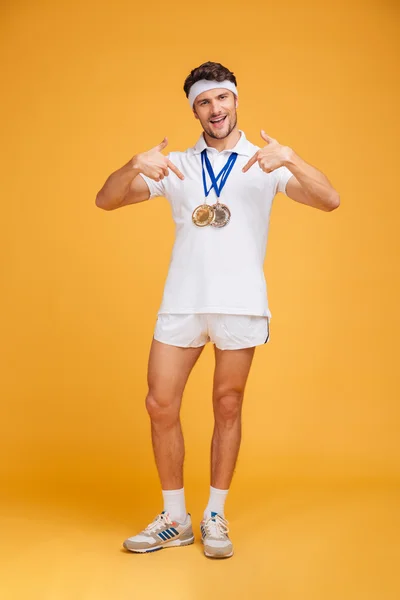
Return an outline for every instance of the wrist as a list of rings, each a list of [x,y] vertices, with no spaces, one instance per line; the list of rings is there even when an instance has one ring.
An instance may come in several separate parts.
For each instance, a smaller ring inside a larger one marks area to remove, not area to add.
[[[285,146],[283,150],[284,150],[283,155],[283,166],[290,168],[290,167],[295,165],[296,154],[295,153],[293,149],[287,146]]]
[[[136,172],[137,175],[139,173],[141,169],[140,162],[140,155],[136,155],[131,158],[127,165],[129,169]]]

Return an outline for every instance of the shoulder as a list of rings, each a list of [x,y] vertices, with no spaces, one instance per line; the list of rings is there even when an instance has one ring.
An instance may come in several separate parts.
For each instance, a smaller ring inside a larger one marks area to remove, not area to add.
[[[197,166],[199,155],[195,153],[193,148],[188,148],[182,151],[180,150],[175,150],[170,152],[168,156],[169,160],[179,168],[182,172],[186,170],[191,168],[191,166]]]
[[[261,147],[255,144],[254,144],[248,140],[247,139],[249,153],[254,153],[261,149]]]
[[[262,148],[258,145],[253,143],[250,139],[246,137],[245,142],[246,140],[246,145],[247,151],[251,156],[255,154],[257,151],[261,149]]]
[[[178,166],[188,164],[188,160],[194,159],[195,155],[193,149],[189,148],[183,151],[178,150],[170,151],[167,156],[169,160]]]

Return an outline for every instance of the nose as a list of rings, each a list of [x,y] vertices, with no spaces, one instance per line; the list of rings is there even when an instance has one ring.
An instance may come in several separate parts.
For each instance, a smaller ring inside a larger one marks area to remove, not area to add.
[[[213,100],[211,104],[211,109],[213,117],[214,116],[217,116],[222,113],[221,112],[220,104],[218,100]]]

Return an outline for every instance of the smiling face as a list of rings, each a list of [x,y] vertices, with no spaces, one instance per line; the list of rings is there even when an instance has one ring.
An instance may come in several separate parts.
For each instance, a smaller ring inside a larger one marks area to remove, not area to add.
[[[202,93],[195,100],[193,107],[193,111],[195,116],[200,122],[205,132],[211,137],[217,139],[222,139],[228,136],[237,125],[237,115],[236,110],[238,106],[238,100],[232,91],[222,88],[215,88]]]

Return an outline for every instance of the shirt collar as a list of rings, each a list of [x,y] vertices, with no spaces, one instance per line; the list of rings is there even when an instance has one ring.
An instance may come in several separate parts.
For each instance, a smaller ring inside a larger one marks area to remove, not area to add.
[[[202,152],[205,148],[211,152],[219,154],[230,152],[234,152],[240,155],[250,156],[253,153],[250,147],[250,144],[247,139],[243,131],[239,129],[241,136],[235,146],[231,148],[218,152],[215,148],[208,146],[202,133],[199,138],[193,149],[194,154],[198,154]]]

